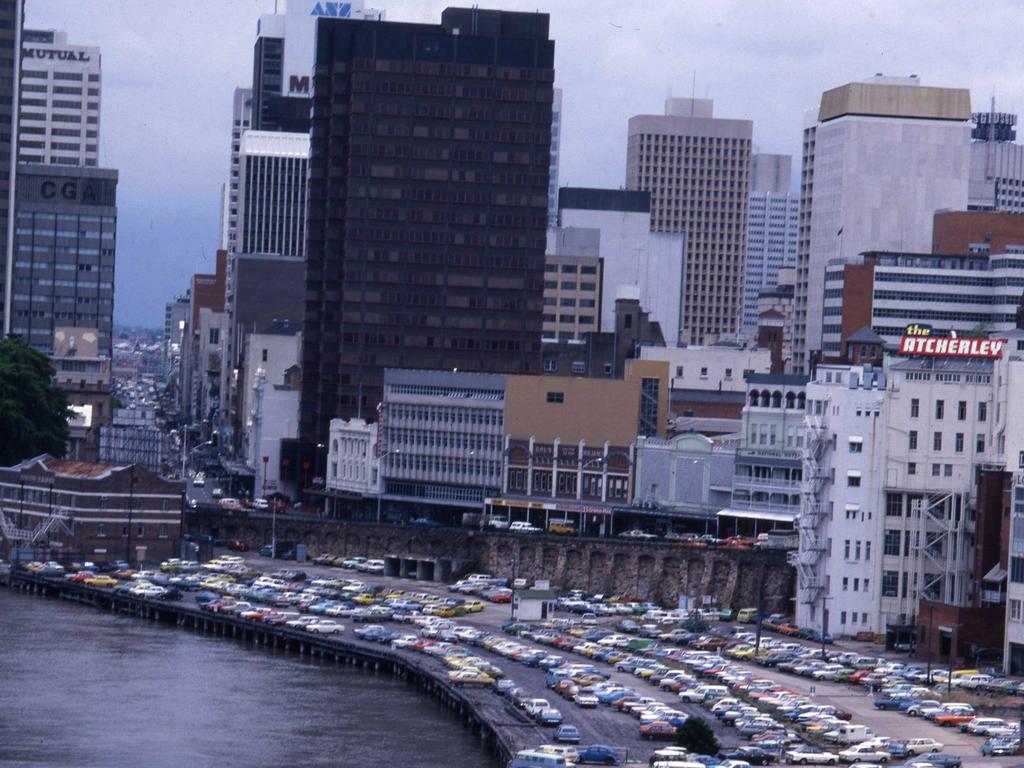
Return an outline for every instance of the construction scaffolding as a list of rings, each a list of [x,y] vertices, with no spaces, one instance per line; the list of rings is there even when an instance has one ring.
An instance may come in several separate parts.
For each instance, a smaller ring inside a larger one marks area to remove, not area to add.
[[[802,456],[801,506],[797,519],[799,545],[797,550],[789,554],[789,562],[797,570],[797,600],[801,603],[813,605],[819,601],[826,587],[825,576],[822,570],[822,560],[826,554],[828,513],[824,497],[828,474],[824,460],[828,445],[827,426],[824,420],[829,408],[829,398],[821,402],[821,412],[807,415],[805,419],[805,438]]]

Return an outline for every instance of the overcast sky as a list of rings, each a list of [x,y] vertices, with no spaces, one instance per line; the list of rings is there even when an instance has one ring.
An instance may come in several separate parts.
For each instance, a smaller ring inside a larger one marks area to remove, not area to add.
[[[556,83],[564,89],[560,184],[619,187],[624,181],[626,120],[633,114],[661,112],[667,95],[714,97],[716,116],[753,119],[755,150],[798,155],[803,113],[817,104],[821,91],[878,72],[894,75],[919,74],[924,84],[971,88],[974,109],[986,108],[993,92],[1002,111],[1024,108],[1024,49],[1019,38],[1024,22],[1024,5],[1013,0],[970,3],[932,0],[840,1],[671,0],[620,2],[606,0],[478,0],[481,7],[549,12],[556,46]],[[26,0],[26,25],[67,30],[70,42],[101,46],[103,66],[100,165],[120,169],[115,320],[124,323],[162,327],[163,303],[185,290],[192,272],[211,269],[219,238],[220,187],[228,174],[232,92],[235,86],[251,84],[252,46],[259,14],[273,11],[274,0]],[[444,6],[471,4],[430,0],[368,0],[367,5],[385,9],[387,19],[437,23]]]

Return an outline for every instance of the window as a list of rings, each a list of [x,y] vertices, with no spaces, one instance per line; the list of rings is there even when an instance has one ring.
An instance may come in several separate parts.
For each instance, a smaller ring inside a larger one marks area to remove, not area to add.
[[[845,625],[847,621],[847,613],[844,609],[840,614],[840,623],[841,625]]]
[[[684,367],[682,366],[676,366],[676,372],[675,374],[676,378],[682,378],[684,374]]]
[[[209,345],[215,345],[219,343],[219,328],[210,328],[209,331]]]
[[[944,418],[944,400],[936,400],[935,405],[935,419],[939,420]]]
[[[871,560],[871,541],[865,541],[865,560]],[[867,587],[867,580],[865,580],[865,590]]]
[[[964,450],[964,433],[955,433],[955,444],[954,451],[961,454]]]
[[[949,464],[944,464],[944,476],[951,477],[953,473],[953,465]]]
[[[978,416],[977,420],[980,422],[985,422],[987,419],[987,403],[983,402],[979,402],[977,409]]]
[[[548,392],[546,399],[548,403],[559,403],[559,404],[564,402],[564,392]]]
[[[984,453],[985,449],[985,439],[984,435],[978,434],[976,444],[976,449],[978,453]]]
[[[920,403],[919,398],[911,398],[910,413],[911,418],[919,418]]]
[[[843,577],[842,580],[842,590],[847,592],[848,588],[848,584],[849,580],[848,577]]]
[[[957,409],[957,419],[961,421],[966,420],[967,416],[967,401],[959,401]]]
[[[910,430],[908,433],[908,446],[909,450],[916,450],[918,445],[918,434],[916,430]]]
[[[708,368],[706,367],[701,367],[700,372],[700,378],[705,379],[708,377]]]
[[[844,559],[849,560],[850,558],[851,543],[850,540],[845,540],[844,545]]]
[[[1010,558],[1010,571],[1009,578],[1012,583],[1024,584],[1024,557],[1014,556]]]
[[[896,597],[898,592],[898,572],[894,571],[883,571],[882,576],[882,588],[881,593],[883,597]]]
[[[581,361],[573,361],[571,368],[573,375],[583,375],[585,372],[585,363]]]
[[[939,477],[941,473],[941,465],[934,462],[931,466],[931,473],[933,477]]]
[[[725,371],[725,379],[730,380],[728,379],[732,379],[732,369],[730,368],[726,368]]]
[[[106,523],[99,523],[97,526],[97,537],[103,538],[107,536],[107,527]]]
[[[849,453],[862,453],[862,441],[850,439],[849,444]]]
[[[934,432],[933,435],[933,451],[942,451],[942,432]]]
[[[848,472],[847,479],[847,483],[848,487],[861,487],[861,476],[859,472]]]
[[[859,591],[860,581],[859,577],[855,577],[853,581],[853,591],[856,591],[855,592]]]
[[[915,462],[908,462],[907,467],[907,475],[917,475],[917,466]]]
[[[268,349],[264,348],[263,350],[262,348],[262,362],[267,362],[268,360]]]
[[[1021,622],[1021,610],[1022,602],[1018,599],[1009,599],[1009,617],[1011,621],[1017,622]]]
[[[885,529],[883,544],[883,554],[887,556],[898,556],[900,553],[900,530]]]
[[[558,367],[557,364],[557,360],[549,358],[544,360],[544,371],[549,373],[553,372],[557,372]]]

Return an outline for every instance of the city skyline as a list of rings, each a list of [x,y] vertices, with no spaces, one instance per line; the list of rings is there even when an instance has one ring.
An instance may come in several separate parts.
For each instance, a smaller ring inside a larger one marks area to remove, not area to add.
[[[741,4],[699,4],[686,8],[645,6],[626,14],[609,2],[540,4],[506,0],[487,7],[550,12],[552,37],[556,40],[556,84],[565,91],[560,185],[614,187],[625,185],[626,122],[631,114],[658,113],[667,95],[715,98],[717,115],[754,120],[754,151],[798,155],[804,111],[815,107],[822,91],[881,72],[896,75],[918,74],[925,85],[971,88],[973,109],[985,109],[994,91],[999,110],[1012,111],[1024,104],[1023,55],[1012,46],[1013,16],[1024,12],[1004,3],[1003,12],[962,17],[952,3],[907,5],[836,11],[826,23],[818,5],[809,14],[810,4],[752,9]],[[116,322],[157,327],[168,290],[183,291],[192,272],[210,270],[219,238],[220,187],[228,172],[232,92],[251,79],[251,55],[259,14],[273,11],[273,0],[178,4],[172,12],[151,2],[92,2],[74,6],[52,0],[39,0],[26,8],[26,27],[63,30],[78,44],[99,46],[104,56],[103,140],[99,165],[121,170]],[[377,2],[389,19],[418,22],[434,20],[449,3]],[[201,56],[181,55],[186,49],[203,52]]]

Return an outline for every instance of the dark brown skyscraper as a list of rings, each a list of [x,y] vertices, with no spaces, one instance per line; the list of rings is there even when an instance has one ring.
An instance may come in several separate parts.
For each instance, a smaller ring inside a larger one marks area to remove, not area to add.
[[[321,19],[318,23],[312,108],[306,295],[300,435],[304,443],[325,442],[330,418],[374,415],[382,394],[383,370],[390,367],[518,373],[539,373],[554,45],[548,38],[548,15],[450,8],[444,11],[440,25]]]
[[[0,324],[5,335],[11,331],[11,303],[13,259],[12,254],[13,231],[10,227],[10,213],[14,205],[14,170],[16,163],[17,106],[23,20],[23,0],[0,0]]]

